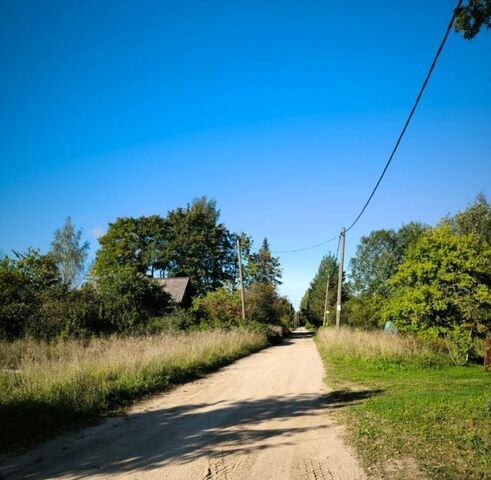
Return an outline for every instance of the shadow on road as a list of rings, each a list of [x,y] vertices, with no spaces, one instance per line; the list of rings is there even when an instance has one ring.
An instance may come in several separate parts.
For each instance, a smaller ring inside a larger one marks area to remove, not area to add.
[[[63,451],[63,458],[58,458],[56,468],[40,459],[32,473],[17,471],[0,467],[0,476],[10,473],[18,478],[47,479],[70,475],[81,478],[91,474],[108,475],[137,469],[148,470],[177,461],[183,463],[192,461],[204,455],[220,454],[223,446],[227,445],[227,454],[244,454],[265,448],[264,441],[273,438],[276,445],[287,445],[291,436],[301,432],[306,432],[320,427],[288,427],[287,420],[297,416],[307,416],[316,415],[327,409],[335,409],[356,403],[377,394],[380,390],[351,391],[341,390],[320,395],[274,396],[258,400],[248,400],[234,403],[218,402],[214,405],[202,404],[191,404],[172,408],[133,414],[113,425],[122,432],[107,429],[98,434],[96,430],[92,439],[90,429],[81,433],[86,437],[80,449],[77,441],[67,447],[58,442],[57,447]],[[264,428],[259,424],[272,421],[275,428]]]

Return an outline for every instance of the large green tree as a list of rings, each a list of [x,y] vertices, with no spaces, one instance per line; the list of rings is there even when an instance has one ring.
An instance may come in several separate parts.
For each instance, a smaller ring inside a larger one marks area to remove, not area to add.
[[[184,208],[178,208],[169,212],[167,217],[169,249],[168,254],[168,262],[165,271],[172,276],[190,276],[194,287],[198,294],[202,294],[220,287],[225,283],[235,280],[236,264],[236,247],[234,243],[234,237],[224,224],[219,222],[220,213],[216,206],[216,201],[202,197],[195,200]]]
[[[120,218],[110,225],[106,234],[99,239],[100,248],[97,252],[93,272],[96,277],[104,275],[119,267],[130,266],[138,272],[152,277],[159,276],[190,276],[195,292],[200,295],[219,287],[225,283],[235,281],[236,263],[235,236],[219,221],[220,213],[216,206],[216,201],[201,197],[184,207],[170,211],[165,218],[155,215],[149,217],[131,218]]]
[[[355,255],[350,262],[350,280],[354,294],[387,296],[388,290],[388,282],[404,259],[407,249],[416,242],[419,237],[428,227],[418,223],[413,222],[403,226],[397,231],[390,229],[385,229],[373,231],[367,236],[363,236],[357,246]]]
[[[99,238],[100,247],[97,252],[93,268],[93,272],[96,277],[106,274],[121,266],[130,266],[140,273],[154,276],[165,270],[169,263],[169,232],[168,224],[165,219],[157,215],[136,218],[126,217],[120,217],[113,223],[109,224],[107,232]]]
[[[447,223],[424,233],[408,251],[405,260],[399,267],[398,271],[390,281],[390,295],[382,311],[383,319],[393,321],[399,328],[406,331],[421,332],[430,330],[440,333],[459,325],[463,325],[474,332],[489,332],[491,325],[491,247],[474,233],[459,235],[453,234]]]
[[[70,217],[67,217],[62,227],[55,231],[51,249],[51,253],[52,257],[56,263],[62,280],[64,284],[72,288],[76,287],[80,282],[84,271],[90,245],[88,241],[81,242],[82,231],[76,229]]]

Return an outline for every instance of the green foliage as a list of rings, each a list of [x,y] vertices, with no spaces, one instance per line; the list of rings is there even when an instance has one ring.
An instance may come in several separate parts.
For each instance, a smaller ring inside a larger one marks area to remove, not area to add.
[[[169,261],[169,249],[168,228],[167,221],[158,215],[153,216],[136,218],[126,217],[117,218],[115,222],[109,224],[107,232],[99,238],[100,247],[97,252],[93,269],[93,273],[96,277],[104,275],[122,266],[130,266],[142,274],[152,274],[165,270]]]
[[[249,255],[247,264],[245,270],[245,275],[246,283],[250,284],[254,282],[269,284],[276,287],[282,283],[281,281],[282,271],[280,265],[279,259],[271,255],[269,244],[266,237],[257,253]]]
[[[143,327],[143,333],[153,335],[153,334],[183,331],[193,328],[196,324],[195,316],[189,311],[179,307],[173,306],[175,307],[164,315],[165,316],[151,318]]]
[[[107,323],[107,327],[109,331],[126,332],[136,331],[144,327],[150,318],[160,316],[164,314],[169,303],[169,298],[163,291],[160,286],[131,266],[121,266],[99,277],[97,284],[97,289],[100,297],[101,307],[101,315]]]
[[[280,316],[277,307],[278,295],[274,286],[256,281],[251,284],[245,291],[246,305],[246,318],[259,323],[270,324],[280,324]]]
[[[460,235],[452,234],[448,225],[443,225],[424,233],[413,247],[409,249],[405,259],[390,282],[391,294],[382,311],[384,320],[392,320],[401,330],[419,332],[434,329],[438,332],[444,332],[448,329],[453,329],[455,325],[463,324],[477,332],[490,331],[491,283],[491,247],[474,234]]]
[[[448,217],[442,222],[448,224],[452,232],[459,235],[465,235],[471,233],[475,234],[490,245],[491,245],[491,206],[483,195],[481,194],[476,198],[475,202],[463,211],[458,213],[453,217]]]
[[[405,252],[411,246],[428,227],[421,224],[413,222],[401,227],[397,232],[391,229],[373,231],[367,236],[362,237],[356,249],[356,255],[350,260],[350,280],[355,293],[366,295],[381,295],[385,297],[388,295],[388,282],[404,259]]]
[[[456,9],[456,19],[454,25],[455,31],[462,32],[464,39],[472,39],[478,34],[483,26],[491,30],[491,0],[469,0],[467,5],[462,6]]]
[[[51,255],[41,255],[38,250],[29,249],[25,254],[15,253],[15,258],[5,258],[0,261],[0,337],[10,339],[28,334],[35,328],[43,305],[46,301],[46,297],[50,297],[53,293],[63,288],[56,264]]]
[[[58,268],[63,283],[69,287],[74,288],[79,284],[84,271],[90,245],[88,241],[81,243],[82,231],[76,231],[73,223],[70,217],[67,217],[63,226],[55,232],[52,244],[51,254]]]
[[[242,322],[241,315],[241,302],[239,290],[230,290],[223,288],[210,292],[203,297],[197,298],[193,301],[192,311],[204,326],[216,328],[229,328],[240,325],[245,327],[256,324],[279,325],[286,331],[292,323],[294,310],[287,298],[279,296],[274,287],[270,284],[259,282],[254,282],[245,290],[246,322]]]
[[[230,291],[224,288],[220,288],[216,290],[208,293],[203,297],[194,299],[193,304],[191,309],[200,320],[209,326],[216,327],[228,328],[240,324],[241,314],[241,299],[238,291]]]
[[[325,298],[327,279],[329,274],[330,279],[328,305],[328,309],[330,312],[328,316],[328,323],[333,323],[335,316],[335,308],[337,292],[337,288],[338,266],[335,258],[331,253],[322,259],[317,272],[303,298],[300,305],[301,314],[303,321],[315,326],[319,326],[323,325],[324,315]],[[346,292],[343,288],[343,293],[346,294]]]
[[[131,267],[140,273],[152,276],[189,276],[198,296],[220,287],[225,283],[235,281],[236,257],[233,235],[229,232],[223,223],[219,223],[219,212],[214,201],[202,197],[195,200],[184,208],[178,208],[169,212],[166,218],[155,215],[150,217],[130,218],[119,218],[109,226],[107,233],[99,239],[100,247],[96,255],[93,273],[96,278],[108,274],[113,270],[123,266]]]
[[[454,364],[462,366],[468,363],[469,358],[474,346],[472,339],[472,331],[460,325],[455,325],[452,329],[448,329],[445,333],[445,339],[449,354],[449,356]]]
[[[369,295],[363,294],[361,295],[351,297],[344,305],[344,311],[343,316],[347,324],[351,326],[366,329],[371,329],[381,327],[381,308],[385,299],[381,296],[377,294]]]
[[[166,220],[169,226],[169,236],[170,246],[169,263],[167,270],[171,276],[190,276],[197,293],[201,295],[220,287],[226,282],[235,280],[236,253],[232,235],[227,229],[223,223],[219,223],[220,213],[216,206],[216,202],[202,197],[195,200],[185,208],[178,208],[169,212]]]

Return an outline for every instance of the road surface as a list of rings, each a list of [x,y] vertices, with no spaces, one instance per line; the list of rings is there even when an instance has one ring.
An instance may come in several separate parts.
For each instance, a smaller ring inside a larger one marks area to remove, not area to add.
[[[49,479],[112,478],[142,480],[245,480],[366,479],[351,450],[343,441],[343,429],[332,421],[330,412],[343,403],[357,400],[356,394],[324,391],[322,386],[323,368],[312,338],[299,333],[282,345],[269,348],[240,360],[216,373],[139,403],[124,416],[110,418],[99,425],[59,437],[22,455],[8,459],[0,465],[0,478]]]

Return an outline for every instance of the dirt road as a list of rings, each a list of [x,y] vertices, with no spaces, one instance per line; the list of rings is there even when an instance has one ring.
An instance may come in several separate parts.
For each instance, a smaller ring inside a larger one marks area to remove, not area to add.
[[[357,400],[335,392],[322,391],[323,368],[313,341],[304,335],[297,335],[282,345],[264,350],[241,360],[205,378],[179,387],[168,393],[157,396],[134,407],[126,416],[109,419],[100,425],[57,438],[23,455],[4,461],[0,468],[0,478],[57,479],[102,478],[188,480],[246,480],[361,479],[365,476],[350,450],[342,441],[342,429],[331,420],[329,411],[344,402]]]

